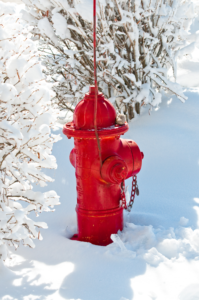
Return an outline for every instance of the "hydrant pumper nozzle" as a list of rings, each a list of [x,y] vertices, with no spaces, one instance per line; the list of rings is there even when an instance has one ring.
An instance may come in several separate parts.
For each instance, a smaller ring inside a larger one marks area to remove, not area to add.
[[[94,117],[93,113],[94,109],[95,87],[91,86],[89,91],[76,107],[74,112],[73,121],[64,125],[63,132],[68,138],[74,137],[74,147],[70,154],[70,161],[75,169],[77,196],[77,203],[76,210],[77,214],[78,232],[74,239],[81,241],[90,242],[97,245],[107,245],[112,242],[110,236],[118,231],[123,229],[123,207],[120,205],[121,201],[121,183],[126,179],[137,174],[141,170],[143,155],[138,146],[134,141],[120,138],[129,128],[128,124],[121,125],[115,124],[116,114],[114,107],[109,101],[105,99],[102,93],[98,93],[97,123],[97,127],[101,151],[102,166],[101,168],[97,142],[94,127]]]

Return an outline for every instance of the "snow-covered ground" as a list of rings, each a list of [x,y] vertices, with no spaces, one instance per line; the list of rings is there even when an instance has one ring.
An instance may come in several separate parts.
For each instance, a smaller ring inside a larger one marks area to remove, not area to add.
[[[187,86],[186,94],[189,98],[184,105],[174,97],[169,100],[165,98],[159,110],[154,110],[149,117],[147,110],[141,117],[130,123],[130,131],[124,136],[136,141],[145,155],[143,162],[143,167],[138,177],[140,196],[136,198],[131,215],[125,215],[126,224],[123,232],[119,234],[120,240],[106,247],[96,246],[71,240],[67,238],[76,232],[76,224],[75,207],[76,201],[75,172],[69,161],[69,154],[73,146],[73,139],[69,140],[65,137],[54,146],[54,154],[57,158],[58,168],[50,173],[55,180],[46,190],[53,189],[61,196],[60,200],[61,204],[54,213],[42,213],[37,220],[48,222],[49,229],[42,231],[43,241],[36,241],[36,249],[21,247],[12,254],[12,259],[6,261],[6,266],[0,264],[0,300],[32,300],[37,299],[58,300],[62,299],[73,300],[168,300],[199,300],[199,88],[199,50],[195,50],[193,57],[179,63],[178,81]],[[197,21],[192,28],[194,32],[199,30],[199,25]]]
[[[100,300],[141,299],[180,299],[189,300],[198,299],[199,293],[199,153],[199,94],[197,90],[187,91],[188,101],[184,104],[175,98],[162,104],[161,109],[153,112],[150,117],[147,113],[131,125],[130,131],[125,136],[135,140],[145,154],[142,171],[138,177],[140,196],[136,198],[135,204],[125,229],[120,235],[123,242],[121,246],[115,243],[106,247],[101,247],[69,240],[67,236],[75,231],[75,176],[73,167],[69,163],[68,156],[74,142],[65,138],[54,147],[54,153],[57,157],[58,167],[57,171],[52,171],[55,181],[51,186],[61,197],[61,204],[54,213],[43,214],[38,218],[48,223],[50,229],[43,231],[44,241],[37,242],[34,250],[22,247],[14,254],[12,260],[7,262],[8,269],[0,269],[0,299],[68,299]]]

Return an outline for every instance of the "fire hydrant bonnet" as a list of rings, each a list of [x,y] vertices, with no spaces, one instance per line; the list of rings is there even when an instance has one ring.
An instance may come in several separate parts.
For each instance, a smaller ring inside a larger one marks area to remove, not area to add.
[[[76,138],[96,138],[94,128],[94,103],[95,93],[94,88],[95,87],[91,86],[88,93],[85,95],[84,99],[79,102],[75,109],[73,117],[73,122],[70,122],[64,125],[63,129],[63,133],[69,138],[73,137]],[[98,100],[97,109],[97,123],[98,133],[99,137],[108,137],[115,136],[113,137],[119,136],[123,134],[127,131],[129,127],[127,121],[125,124],[121,125],[116,124],[116,112],[114,106],[106,99],[104,97],[102,93],[98,93],[97,102]]]
[[[86,94],[83,100],[79,102],[75,109],[74,114],[74,125],[76,129],[83,129],[85,130],[94,129],[94,107],[95,91],[95,87],[91,86],[89,90],[89,93]],[[105,96],[101,93],[98,93],[97,117],[97,128],[99,129],[109,127],[115,124],[116,117],[116,113],[114,108],[112,104],[103,97]]]

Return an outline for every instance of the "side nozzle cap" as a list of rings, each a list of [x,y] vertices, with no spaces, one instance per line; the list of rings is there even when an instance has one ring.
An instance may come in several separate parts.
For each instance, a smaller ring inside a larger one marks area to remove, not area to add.
[[[105,160],[102,166],[101,174],[103,179],[107,182],[116,184],[120,183],[125,179],[126,179],[128,173],[128,169],[126,163],[120,157],[116,156],[111,156]]]

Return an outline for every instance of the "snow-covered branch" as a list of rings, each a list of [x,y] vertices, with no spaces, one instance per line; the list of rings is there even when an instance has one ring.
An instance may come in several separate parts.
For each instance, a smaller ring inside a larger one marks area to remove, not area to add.
[[[186,98],[183,94],[181,87],[175,83],[177,59],[178,55],[182,56],[195,49],[187,37],[190,23],[194,15],[193,1],[185,0],[131,0],[110,0],[105,2],[98,0],[97,42],[98,80],[99,89],[114,104],[119,112],[124,112],[129,120],[140,111],[140,106],[158,106],[161,101],[161,95],[162,91],[176,94],[181,100]],[[32,24],[34,38],[40,41],[39,49],[42,54],[42,60],[45,67],[45,72],[50,81],[54,83],[53,88],[56,94],[53,101],[59,105],[60,109],[73,110],[75,106],[83,97],[88,90],[89,85],[93,84],[93,32],[92,24],[87,16],[81,13],[74,1],[60,1],[53,0],[43,1],[23,0],[27,6],[28,12],[24,11],[24,18]],[[169,70],[173,71],[171,76],[167,75]]]
[[[29,218],[28,216],[33,210],[38,216],[38,212],[47,211],[51,211],[55,205],[59,205],[59,198],[55,192],[51,191],[44,193],[33,191],[33,184],[39,184],[44,187],[47,183],[54,180],[42,172],[42,168],[56,168],[56,158],[51,154],[53,143],[60,139],[59,135],[51,134],[51,129],[56,129],[56,116],[58,112],[51,106],[51,100],[54,95],[44,77],[40,63],[40,59],[35,44],[30,38],[27,28],[20,19],[12,6],[4,3],[0,2],[0,9],[1,13],[0,20],[0,97],[0,189],[0,259],[6,260],[7,254],[7,245],[18,247],[20,242],[31,247],[34,247],[33,239],[37,238],[42,239],[41,234],[37,232],[36,228],[47,228],[46,223],[36,222]]]

